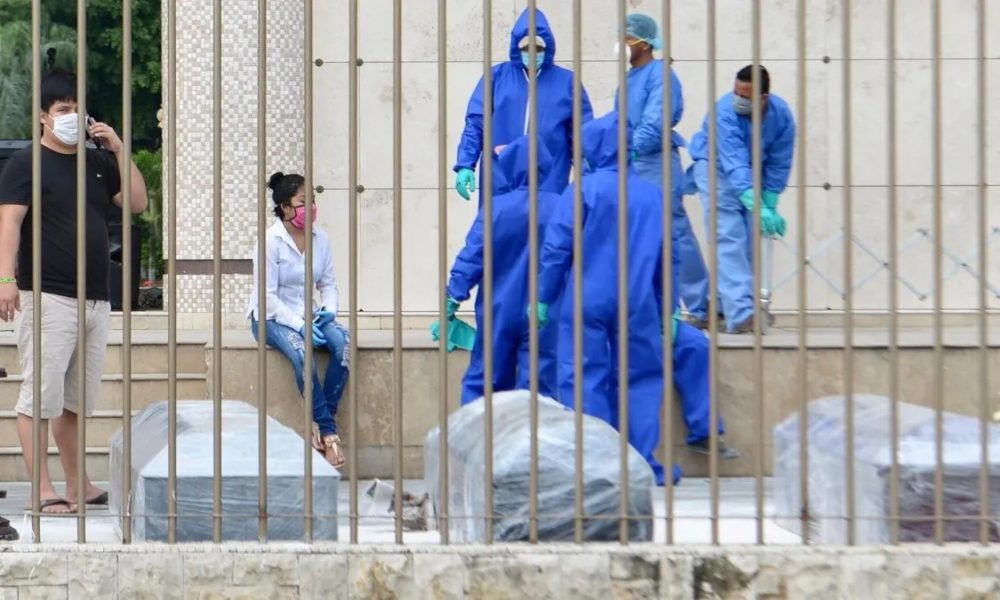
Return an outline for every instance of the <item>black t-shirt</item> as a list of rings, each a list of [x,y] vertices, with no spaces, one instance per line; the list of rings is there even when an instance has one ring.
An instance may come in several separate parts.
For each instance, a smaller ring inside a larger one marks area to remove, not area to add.
[[[43,146],[41,150],[42,238],[41,291],[74,298],[77,294],[77,177],[76,154],[61,154]],[[87,149],[86,229],[86,297],[90,300],[109,300],[109,257],[108,216],[113,205],[112,198],[119,193],[121,185],[118,163],[113,154],[101,150]],[[21,227],[17,279],[19,290],[32,290],[32,156],[30,145],[12,154],[0,176],[0,203],[27,206],[28,210]]]

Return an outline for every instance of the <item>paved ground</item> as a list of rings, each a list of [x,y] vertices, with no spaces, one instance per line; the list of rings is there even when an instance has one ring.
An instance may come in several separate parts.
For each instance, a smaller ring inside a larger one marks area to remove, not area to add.
[[[720,480],[720,539],[723,544],[751,544],[756,542],[754,480],[745,477]],[[681,544],[708,544],[711,540],[709,480],[688,478],[675,489],[675,515],[674,542]],[[30,543],[32,534],[30,517],[24,514],[24,508],[29,502],[29,484],[12,482],[0,485],[8,491],[8,497],[0,501],[0,513],[9,519],[21,534],[21,543]],[[373,508],[371,502],[362,494],[360,510],[359,542],[364,543],[391,543],[395,540],[393,520],[369,515]],[[119,541],[113,527],[113,518],[107,509],[89,508],[87,515],[87,541],[91,543],[115,543]],[[44,542],[76,542],[77,526],[75,517],[46,517],[42,519],[41,536]],[[768,519],[764,524],[765,542],[771,544],[798,544],[799,537]],[[655,538],[660,543],[666,542],[665,498],[662,487],[654,496],[657,520]],[[432,544],[440,542],[437,532],[405,532],[406,544]],[[342,485],[339,505],[345,513],[349,508],[350,485]],[[422,493],[424,486],[422,481],[406,481],[403,488],[409,492]],[[346,517],[340,525],[340,540],[349,540],[349,526]],[[769,492],[766,497],[765,514],[774,514],[773,504]],[[358,482],[362,491],[368,482]],[[766,480],[766,490],[772,483]]]

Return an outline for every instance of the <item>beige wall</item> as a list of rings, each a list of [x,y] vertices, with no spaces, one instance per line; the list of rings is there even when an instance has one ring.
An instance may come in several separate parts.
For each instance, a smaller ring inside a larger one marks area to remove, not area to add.
[[[448,127],[447,165],[451,169],[467,100],[482,70],[482,3],[451,0],[448,4],[448,122],[438,123],[436,0],[411,0],[403,3],[403,290],[405,311],[436,311],[438,294],[438,126]],[[392,169],[392,0],[365,0],[360,6],[359,183],[359,308],[365,312],[392,311],[393,174]],[[813,252],[843,224],[841,1],[809,2],[806,74],[807,118],[798,125],[808,150],[806,192],[809,252]],[[963,259],[976,249],[976,124],[975,0],[951,0],[942,18],[942,118],[944,247]],[[887,258],[886,86],[885,11],[881,3],[852,3],[853,220],[856,238],[883,260]],[[318,197],[321,224],[332,236],[344,300],[351,280],[348,268],[348,0],[315,2],[314,53],[324,64],[315,68],[315,183],[325,189]],[[179,258],[211,259],[211,10],[203,2],[180,0],[181,46],[179,131],[180,231]],[[249,258],[256,229],[255,179],[256,169],[256,1],[227,0],[224,65],[225,110],[224,203],[226,208],[224,259]],[[901,244],[932,224],[930,0],[917,0],[898,5],[897,120],[899,235]],[[269,70],[270,169],[302,170],[302,3],[271,0]],[[701,0],[673,1],[673,59],[684,85],[686,112],[679,129],[688,138],[699,127],[708,104],[706,3]],[[583,24],[583,79],[598,114],[610,109],[616,78],[614,53],[616,1],[587,0]],[[763,2],[763,61],[772,75],[773,89],[798,111],[795,0]],[[750,3],[740,0],[718,0],[716,84],[719,95],[729,88],[734,72],[751,59]],[[922,293],[932,290],[931,242],[919,237],[900,257],[900,273]],[[211,276],[184,276],[181,281],[182,324],[211,311]],[[448,171],[449,262],[462,243],[476,206],[457,197]],[[560,61],[572,61],[572,2],[539,0],[557,34]],[[506,59],[510,27],[526,3],[522,0],[494,0],[493,58]],[[977,307],[976,280],[964,271],[945,283],[944,307],[960,310]],[[888,309],[888,276],[883,271],[854,292],[856,309]],[[840,309],[842,299],[818,275],[810,272],[807,305],[814,309]],[[226,276],[226,308],[236,326],[250,285],[248,275]],[[843,279],[842,242],[811,262],[838,286]],[[790,222],[788,242],[794,246],[797,234],[797,188],[784,195],[780,209]],[[776,293],[776,308],[796,308],[798,300],[794,277]],[[922,298],[900,284],[901,307],[931,310],[933,297]],[[774,278],[783,278],[796,264],[790,249],[776,248]],[[854,278],[859,281],[879,264],[854,246]],[[991,35],[986,70],[992,83],[1000,72],[1000,42]],[[990,227],[1000,227],[1000,193],[989,187]],[[628,0],[629,10],[660,16],[660,2]],[[687,204],[703,246],[700,201],[692,197]],[[1000,151],[988,154],[990,185],[1000,179]],[[1000,124],[993,118],[986,126],[991,150],[1000,138]],[[993,284],[1000,288],[1000,261],[994,259],[989,271]],[[1000,26],[998,11],[989,10],[989,21]],[[992,107],[998,94],[994,83],[987,104]],[[991,245],[990,256],[1000,256],[1000,242]],[[946,274],[954,264],[945,258]]]

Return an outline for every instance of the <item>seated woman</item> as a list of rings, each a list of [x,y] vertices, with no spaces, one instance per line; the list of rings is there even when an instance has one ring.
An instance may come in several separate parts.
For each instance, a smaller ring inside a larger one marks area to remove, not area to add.
[[[313,244],[314,301],[311,307],[305,307],[305,201],[304,178],[296,174],[286,175],[280,172],[272,175],[269,181],[277,220],[266,232],[266,343],[286,356],[294,368],[300,395],[304,393],[305,327],[312,327],[312,346],[328,350],[331,355],[324,382],[320,383],[315,363],[313,367],[313,425],[312,444],[336,468],[342,467],[346,462],[335,419],[339,402],[348,378],[349,335],[347,329],[336,322],[339,300],[330,241],[325,232],[314,226],[312,230]],[[258,305],[258,251],[256,247],[253,254],[254,288],[249,301],[248,314],[254,338],[259,340],[260,309]],[[311,219],[315,222],[317,207],[313,203]]]

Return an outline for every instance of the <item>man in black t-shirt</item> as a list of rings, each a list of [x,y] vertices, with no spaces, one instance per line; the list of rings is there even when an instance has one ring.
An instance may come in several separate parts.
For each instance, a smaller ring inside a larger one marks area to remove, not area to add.
[[[105,150],[86,150],[85,279],[86,309],[83,315],[78,312],[77,249],[77,165],[79,130],[77,110],[77,82],[74,73],[56,68],[42,80],[39,120],[43,128],[41,143],[41,282],[32,281],[32,148],[24,148],[11,156],[0,178],[0,320],[11,321],[20,310],[16,332],[23,380],[16,408],[18,434],[28,472],[32,472],[33,448],[32,417],[36,400],[41,406],[43,448],[47,446],[49,420],[66,476],[66,499],[57,496],[48,473],[45,458],[41,458],[40,496],[44,513],[65,513],[75,509],[78,486],[84,486],[87,504],[107,504],[108,494],[94,486],[87,477],[78,482],[77,460],[77,432],[78,414],[92,415],[100,391],[109,325],[109,248],[107,222],[109,210],[124,203],[121,187],[126,159],[122,141],[109,125],[90,121],[87,131]],[[42,319],[41,398],[33,398],[33,319]],[[133,163],[131,168],[131,211],[140,214],[148,206],[144,179]],[[86,330],[85,398],[78,398],[79,370],[77,353],[78,319],[84,322]],[[32,285],[41,286],[42,306],[33,306]]]

